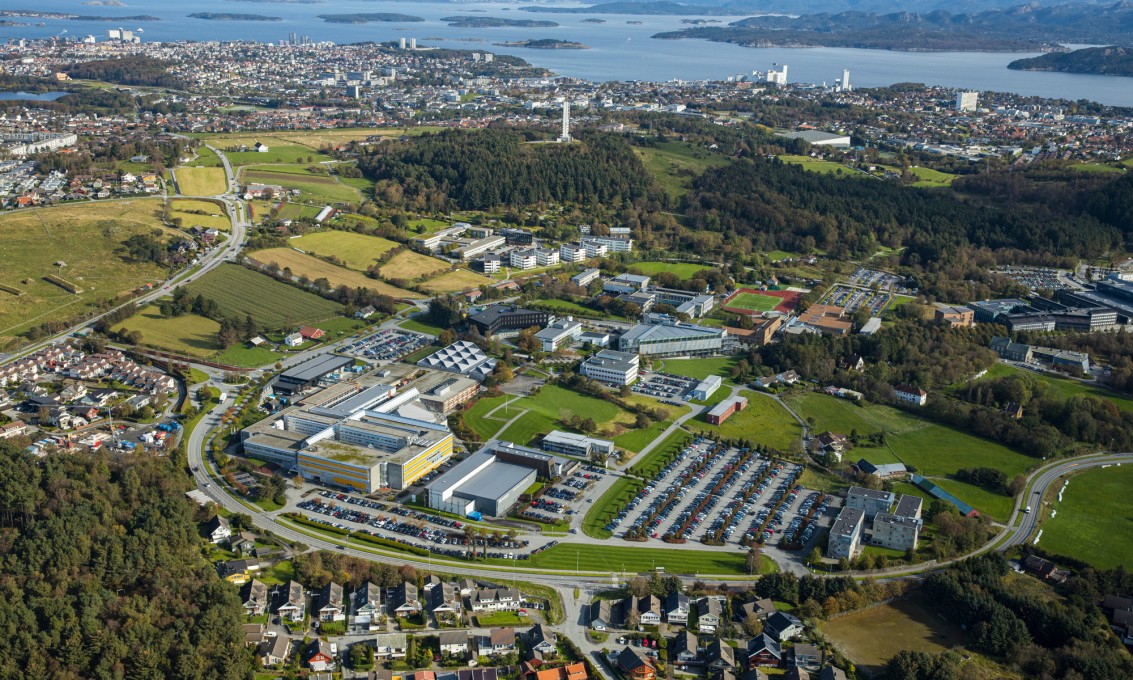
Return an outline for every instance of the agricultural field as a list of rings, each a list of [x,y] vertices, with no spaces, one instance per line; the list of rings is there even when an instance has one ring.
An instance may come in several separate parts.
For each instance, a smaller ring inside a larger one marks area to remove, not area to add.
[[[1052,485],[1053,497],[1048,499],[1056,515],[1044,523],[1039,546],[1048,551],[1081,559],[1101,569],[1110,569],[1120,566],[1133,567],[1133,542],[1119,538],[1129,536],[1133,528],[1133,518],[1129,510],[1129,493],[1133,486],[1133,466],[1114,467],[1091,470],[1071,477],[1060,503],[1056,498],[1061,484]]]
[[[745,439],[783,451],[799,450],[801,446],[802,426],[777,402],[768,396],[745,390],[739,394],[748,398],[748,407],[730,417],[718,426],[708,424],[704,415],[700,415],[685,422],[686,427],[711,435],[717,433],[723,438],[734,439]]]
[[[413,281],[429,277],[449,268],[449,264],[438,259],[408,250],[396,255],[378,270],[379,275],[387,280],[398,279]]]
[[[301,190],[301,199],[334,203],[356,203],[360,197],[358,191],[352,187],[340,184],[335,177],[262,170],[246,170],[239,175],[242,183],[257,183],[281,186],[288,189]]]
[[[133,199],[83,203],[0,214],[0,283],[22,293],[18,295],[0,289],[0,346],[7,346],[15,334],[40,323],[68,319],[88,310],[99,301],[116,298],[148,283],[158,283],[168,275],[168,269],[148,263],[128,263],[120,249],[128,237],[160,230],[172,234],[161,225],[162,202],[156,199]],[[81,293],[73,294],[45,280],[48,275],[59,276],[81,288]]]
[[[274,329],[314,323],[340,315],[342,311],[341,305],[275,280],[264,274],[258,273],[237,265],[225,264],[188,285],[188,291],[193,295],[199,294],[216,302],[224,316],[243,319],[250,314],[257,324],[265,328]]]
[[[963,641],[963,633],[958,627],[951,625],[915,599],[904,599],[847,614],[822,624],[820,631],[860,668],[877,671],[896,653],[906,649],[931,653],[936,653],[961,645]]]
[[[456,292],[479,288],[482,285],[491,284],[493,280],[479,274],[463,269],[456,269],[436,277],[422,284],[422,287],[431,293],[443,293]]]
[[[399,245],[395,242],[383,238],[350,232],[331,230],[309,233],[290,241],[294,246],[304,251],[327,257],[336,257],[348,268],[363,272],[385,253]]]
[[[289,248],[272,248],[254,252],[249,256],[255,261],[265,265],[276,263],[281,269],[290,268],[295,276],[306,276],[312,281],[325,277],[334,287],[342,285],[367,288],[379,294],[389,295],[398,298],[421,298],[420,294],[407,291],[368,277],[358,272],[331,264],[325,261]]]
[[[140,312],[114,328],[114,332],[129,331],[138,331],[141,335],[141,344],[143,345],[200,358],[208,358],[222,349],[216,339],[220,327],[219,323],[211,319],[193,314],[167,318],[163,317],[154,305],[142,308]]]
[[[211,196],[225,194],[228,188],[223,168],[195,167],[183,167],[173,170],[179,194],[193,196]]]
[[[231,227],[231,222],[223,208],[210,201],[186,199],[171,199],[169,203],[169,220],[182,219],[182,229],[198,226],[217,229],[221,231],[229,231]]]
[[[642,147],[635,147],[634,151],[641,159],[645,167],[655,178],[660,186],[673,197],[679,198],[689,191],[693,177],[700,175],[710,168],[727,165],[729,161],[726,156],[679,141],[669,141],[654,146]]]
[[[281,220],[292,220],[304,218],[308,218],[312,219],[318,216],[322,209],[321,206],[287,202],[283,202],[279,207],[275,214],[275,219]]]
[[[663,272],[667,272],[675,274],[683,280],[688,280],[696,273],[704,270],[713,268],[715,266],[708,264],[676,263],[672,262],[659,262],[652,261],[632,263],[629,267],[639,269],[644,275],[653,276]]]

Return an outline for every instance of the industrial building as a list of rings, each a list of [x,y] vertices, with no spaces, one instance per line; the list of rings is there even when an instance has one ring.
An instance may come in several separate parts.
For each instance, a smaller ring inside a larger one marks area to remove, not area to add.
[[[579,370],[580,374],[591,379],[617,386],[629,385],[636,381],[639,371],[639,356],[635,353],[620,352],[606,349],[594,354],[581,364]]]
[[[417,366],[454,373],[458,373],[476,378],[487,377],[495,368],[497,361],[486,355],[480,347],[470,342],[461,340],[454,343],[418,361]]]
[[[557,320],[535,334],[535,338],[540,341],[543,353],[551,353],[578,340],[582,332],[582,324],[569,318]]]
[[[746,408],[748,404],[748,399],[741,396],[735,396],[724,400],[717,404],[706,414],[706,419],[709,424],[716,425],[720,425],[732,415]]]
[[[635,325],[619,338],[619,349],[624,352],[633,352],[644,355],[659,357],[683,355],[702,356],[719,353],[723,347],[724,338],[726,334],[723,328],[702,326],[680,322],[676,319],[667,315],[651,314],[646,317],[645,323]]]
[[[273,385],[273,390],[286,394],[294,394],[302,392],[315,386],[323,379],[354,363],[354,358],[325,354],[300,364],[285,371],[278,376]]]
[[[1002,358],[1013,361],[1028,363],[1039,362],[1058,368],[1074,368],[1087,373],[1090,369],[1090,363],[1088,354],[1079,352],[1049,348],[1014,342],[1006,337],[994,337],[990,344],[990,348]]]
[[[455,411],[473,399],[480,390],[480,383],[473,379],[461,376],[446,376],[439,383],[424,390],[419,397],[419,401],[426,409],[446,415]]]
[[[689,393],[690,398],[705,401],[722,385],[722,378],[717,375],[709,375],[704,380],[699,382]]]
[[[518,500],[520,495],[540,477],[551,478],[562,474],[567,462],[545,453],[506,442],[492,441],[425,487],[430,508],[467,516],[475,512],[492,516],[504,516]],[[545,471],[558,474],[545,475]]]
[[[835,559],[852,559],[861,541],[865,516],[864,512],[860,508],[847,506],[842,509],[832,527],[828,538],[827,557]]]
[[[826,146],[831,148],[848,149],[851,145],[851,137],[848,135],[844,135],[815,130],[805,130],[803,131],[797,131],[778,133],[776,136],[788,139],[800,139],[814,146]]]
[[[469,324],[478,329],[482,335],[494,334],[502,331],[521,330],[535,326],[544,327],[554,319],[553,315],[549,312],[525,309],[512,305],[494,305],[468,318]]]
[[[607,440],[594,438],[579,434],[570,433],[556,430],[545,435],[541,443],[544,450],[556,453],[560,453],[577,457],[588,458],[592,455],[610,455],[615,451],[614,442]]]

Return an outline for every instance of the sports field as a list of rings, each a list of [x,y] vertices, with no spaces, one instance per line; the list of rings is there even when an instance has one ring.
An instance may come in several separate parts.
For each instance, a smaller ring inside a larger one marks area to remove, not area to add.
[[[177,181],[177,187],[182,195],[197,196],[211,196],[224,194],[227,189],[225,174],[222,168],[198,167],[183,167],[173,170]]]
[[[168,318],[162,317],[156,306],[148,306],[115,328],[115,333],[123,330],[140,332],[142,345],[148,346],[196,357],[207,358],[221,349],[216,337],[221,325],[211,319],[192,314]]]
[[[1051,508],[1057,513],[1044,523],[1039,545],[1045,550],[1082,559],[1099,568],[1133,567],[1133,541],[1127,540],[1133,533],[1133,513],[1130,509],[1129,495],[1133,485],[1133,466],[1115,466],[1087,471],[1071,477],[1061,502],[1056,499],[1061,483],[1052,486]]]
[[[383,238],[350,232],[331,230],[324,231],[309,233],[290,241],[293,246],[302,250],[322,256],[338,258],[346,267],[363,272],[382,255],[399,244]]]
[[[238,265],[224,264],[186,287],[193,296],[199,294],[218,303],[222,315],[242,320],[249,314],[261,327],[272,329],[315,323],[341,314],[342,306]]]
[[[367,288],[377,293],[400,298],[408,297],[420,299],[420,295],[368,277],[358,272],[334,265],[318,258],[297,251],[290,248],[272,248],[253,252],[250,257],[255,261],[267,265],[275,262],[281,269],[290,268],[295,276],[307,276],[309,280],[314,281],[320,278],[325,278],[335,287],[342,285]]]
[[[426,278],[449,268],[449,264],[438,259],[408,250],[396,255],[378,270],[380,276],[388,280],[399,279],[409,281],[413,281]]]
[[[721,307],[726,311],[743,314],[756,315],[771,311],[788,312],[793,310],[802,294],[792,291],[761,291],[744,288],[738,290],[727,299]]]
[[[493,283],[493,280],[479,274],[463,269],[458,269],[440,275],[422,284],[422,287],[431,292],[444,293],[462,291],[479,288],[479,286]]]
[[[333,203],[340,202],[357,202],[360,196],[357,190],[352,187],[341,184],[333,177],[321,175],[295,174],[297,173],[262,170],[247,170],[241,173],[241,181],[245,183],[257,183],[282,186],[286,188],[300,190],[305,198]]]
[[[936,653],[963,644],[963,632],[914,599],[904,599],[847,614],[822,624],[821,631],[829,640],[860,667],[876,671],[898,652],[906,649],[931,653]]]
[[[129,237],[164,229],[161,224],[162,202],[156,198],[77,203],[49,208],[14,211],[0,215],[0,282],[21,294],[0,290],[0,346],[5,346],[15,334],[40,323],[68,319],[86,311],[97,301],[117,297],[147,283],[156,283],[168,275],[168,269],[144,262],[128,263],[120,248]],[[83,288],[83,293],[73,295],[43,279],[49,275],[59,276]]]
[[[207,228],[213,228],[223,231],[229,231],[231,227],[231,222],[227,216],[224,209],[211,201],[187,199],[172,199],[169,203],[169,220],[181,219],[183,229],[188,229],[194,226],[201,226]]]

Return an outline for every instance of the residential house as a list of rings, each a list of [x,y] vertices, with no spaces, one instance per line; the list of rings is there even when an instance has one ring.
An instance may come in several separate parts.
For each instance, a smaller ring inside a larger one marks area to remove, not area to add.
[[[903,385],[898,385],[894,387],[895,397],[902,402],[917,406],[924,406],[927,402],[928,393],[924,390],[918,387]]]
[[[283,341],[286,346],[291,347],[297,347],[303,344],[304,340],[302,335],[298,333],[291,333],[284,337]]]
[[[209,539],[214,544],[219,544],[228,540],[232,535],[231,527],[227,519],[219,515],[212,518],[205,526],[205,532]]]
[[[444,620],[459,620],[462,612],[462,605],[454,587],[451,583],[442,582],[433,586],[429,591],[430,609],[435,618],[439,621]]]
[[[261,643],[265,640],[265,632],[266,628],[265,624],[259,623],[243,624],[243,630],[245,638],[245,645],[248,647],[254,647],[258,648]]]
[[[736,608],[735,617],[737,621],[741,623],[747,620],[749,616],[753,615],[760,620],[764,619],[777,611],[772,601],[769,597],[745,602]]]
[[[239,585],[243,584],[248,581],[249,573],[260,569],[260,564],[258,558],[246,558],[217,563],[217,568],[219,575],[226,581]]]
[[[665,605],[665,619],[670,624],[687,624],[690,610],[690,600],[688,596],[683,593],[677,592],[673,592],[666,596]]]
[[[598,631],[605,631],[613,626],[612,611],[612,603],[608,600],[596,600],[589,607],[590,627]]]
[[[400,585],[394,588],[388,599],[387,613],[397,617],[407,617],[415,615],[421,611],[421,606],[418,595],[417,585],[404,580]]]
[[[795,666],[788,669],[782,677],[786,680],[810,680],[810,673],[803,668]]]
[[[468,654],[469,650],[469,639],[468,632],[463,630],[454,631],[450,630],[443,630],[438,633],[439,643],[439,649],[442,656],[464,656]]]
[[[254,578],[242,587],[240,593],[241,599],[245,613],[249,616],[258,616],[263,614],[267,611],[268,601],[268,591],[265,584],[255,579]]]
[[[470,596],[469,608],[474,612],[489,611],[517,611],[520,607],[521,597],[518,589],[508,588],[498,588],[494,589],[482,589],[478,590]]]
[[[659,597],[652,595],[642,597],[628,596],[622,603],[623,627],[630,628],[639,625],[657,625],[661,623],[662,617],[662,605]]]
[[[489,655],[493,656],[509,654],[516,651],[516,636],[514,628],[508,627],[504,628],[493,628],[480,646],[480,653],[483,655]]]
[[[588,680],[588,676],[585,665],[582,661],[558,667],[540,670],[528,677],[532,680]]]
[[[848,450],[850,446],[848,439],[845,435],[827,431],[818,435],[814,441],[813,447],[816,452],[820,453],[832,458],[836,462],[840,462],[844,452]]]
[[[619,670],[630,680],[656,680],[656,669],[650,660],[636,648],[627,646],[617,654],[616,663]]]
[[[555,633],[547,628],[542,624],[536,624],[525,634],[525,640],[527,647],[544,655],[549,655],[554,654],[557,650],[557,639]]]
[[[265,639],[258,648],[258,655],[262,664],[269,667],[280,666],[286,663],[290,655],[291,647],[291,639],[283,636],[277,636]]]
[[[790,614],[783,612],[777,612],[766,619],[764,631],[780,642],[790,640],[803,633],[804,628],[800,620],[796,617]]]
[[[324,331],[315,327],[307,326],[300,327],[299,334],[306,340],[317,340],[322,338],[326,335]]]
[[[248,532],[241,531],[229,538],[229,546],[232,551],[242,555],[251,554],[255,547],[255,536]]]
[[[735,649],[725,642],[717,637],[714,641],[707,646],[705,653],[705,664],[707,668],[719,671],[734,671],[736,668]]]
[[[308,649],[304,660],[310,669],[315,672],[322,672],[335,669],[336,663],[336,656],[330,643],[320,639],[313,640]]]
[[[303,620],[306,613],[305,592],[302,584],[295,581],[289,582],[286,590],[287,600],[278,608],[277,612],[282,619],[293,622]]]
[[[794,666],[816,671],[821,667],[823,654],[814,644],[800,642],[794,645],[793,654],[793,662]]]
[[[698,599],[696,603],[697,611],[697,627],[700,633],[714,633],[719,626],[721,622],[723,608],[719,600],[713,596],[706,596]]]
[[[316,607],[317,615],[320,621],[344,621],[346,612],[343,586],[332,581],[320,591],[316,600]]]
[[[818,680],[847,680],[847,676],[843,670],[833,666],[824,666],[818,674]]]
[[[684,663],[695,662],[701,658],[701,652],[697,636],[688,630],[684,630],[674,637],[668,648],[669,658],[679,663]]]
[[[406,635],[403,633],[392,633],[388,634],[380,634],[375,637],[376,650],[375,651],[375,657],[381,660],[401,658],[405,657],[407,648]]]
[[[766,633],[762,633],[747,642],[748,665],[752,667],[763,666],[778,666],[782,659],[782,651],[780,643],[775,639]]]
[[[355,318],[366,319],[375,314],[377,310],[371,305],[367,305],[355,311]]]
[[[354,592],[352,597],[355,620],[355,625],[369,625],[372,630],[376,623],[380,621],[382,614],[381,602],[382,598],[382,589],[377,585],[370,582],[364,582]]]

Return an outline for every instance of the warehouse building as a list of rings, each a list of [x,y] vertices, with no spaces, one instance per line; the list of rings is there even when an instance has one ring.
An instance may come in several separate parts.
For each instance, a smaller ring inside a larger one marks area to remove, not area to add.
[[[430,508],[467,516],[474,512],[497,517],[505,515],[518,500],[521,494],[541,477],[549,479],[563,475],[574,464],[548,454],[507,442],[492,441],[426,486],[427,500]]]
[[[276,379],[273,385],[273,390],[286,394],[296,394],[314,387],[324,378],[339,371],[344,368],[353,365],[354,359],[350,357],[346,357],[329,354],[325,354],[302,363],[281,373]]]
[[[726,333],[723,328],[709,327],[683,323],[670,316],[658,314],[651,314],[646,317],[645,323],[635,325],[619,338],[619,349],[624,352],[629,352],[658,357],[683,355],[694,356],[702,356],[715,354],[721,352]]]

